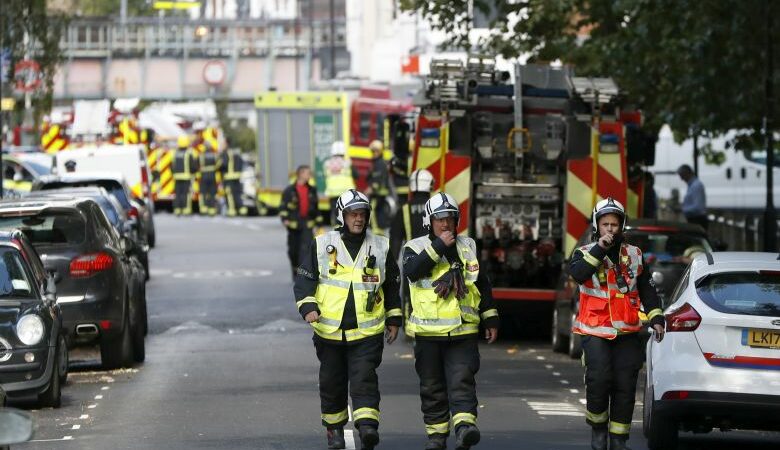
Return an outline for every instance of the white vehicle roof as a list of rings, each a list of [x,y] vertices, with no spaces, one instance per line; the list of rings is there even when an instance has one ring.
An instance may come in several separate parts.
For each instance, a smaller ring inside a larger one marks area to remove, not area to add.
[[[691,280],[698,280],[707,275],[715,273],[766,270],[780,270],[780,256],[778,253],[758,252],[735,252],[718,252],[699,254],[695,257],[691,264]]]

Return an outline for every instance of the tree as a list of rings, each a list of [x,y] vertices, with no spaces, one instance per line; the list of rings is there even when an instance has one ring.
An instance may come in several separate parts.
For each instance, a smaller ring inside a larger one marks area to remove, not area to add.
[[[473,7],[487,12],[492,8],[497,12],[488,35],[473,47],[512,57],[528,55],[530,61],[561,61],[575,65],[578,75],[612,76],[631,102],[644,111],[651,129],[668,123],[680,140],[698,133],[721,134],[731,129],[744,129],[759,134],[765,111],[764,69],[770,56],[777,62],[780,52],[776,44],[772,55],[767,54],[766,14],[776,14],[779,7],[770,0],[473,0]],[[467,0],[402,0],[402,7],[418,11],[438,28],[452,36],[452,44],[470,50],[469,33],[471,29]],[[780,31],[775,27],[770,38],[777,42],[780,38]],[[780,82],[780,76],[774,76],[775,93]],[[778,95],[774,100],[775,111],[780,100]]]
[[[59,46],[61,35],[67,24],[67,18],[60,14],[51,14],[47,12],[47,0],[3,0],[3,6],[0,10],[0,48],[10,51],[11,67],[10,80],[14,77],[13,69],[16,63],[26,58],[34,59],[39,65],[42,78],[42,88],[36,91],[32,98],[34,123],[37,124],[43,111],[47,111],[51,108],[54,77],[58,66],[63,58],[63,53]],[[16,112],[22,114],[24,106],[23,102],[17,102]]]
[[[81,16],[118,16],[120,13],[120,1],[116,0],[74,0],[74,11]],[[127,0],[127,12],[128,16],[145,16],[153,15],[155,11],[152,6],[152,2],[147,0]]]

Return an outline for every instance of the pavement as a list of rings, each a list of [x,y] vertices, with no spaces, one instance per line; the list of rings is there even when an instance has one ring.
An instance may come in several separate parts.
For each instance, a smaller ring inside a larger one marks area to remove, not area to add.
[[[146,362],[128,370],[101,371],[97,349],[78,349],[71,352],[72,366],[60,409],[31,409],[36,425],[34,440],[13,448],[32,449],[326,449],[325,439],[319,416],[318,369],[309,327],[299,318],[294,305],[283,230],[276,218],[179,218],[160,213],[156,218],[158,246],[150,253],[151,279],[147,287],[149,318]],[[493,345],[481,344],[482,365],[478,376],[479,416],[482,441],[476,449],[567,450],[589,449],[589,431],[584,422],[583,372],[579,361],[552,352],[544,337],[518,340],[502,339]],[[379,450],[423,448],[425,441],[411,342],[401,339],[386,348],[379,372],[382,411]],[[682,435],[680,449],[777,449],[780,445],[780,433],[738,432]],[[641,430],[641,401],[638,400],[630,445],[635,450],[647,449]],[[349,426],[347,430],[347,448],[359,448],[359,439]]]

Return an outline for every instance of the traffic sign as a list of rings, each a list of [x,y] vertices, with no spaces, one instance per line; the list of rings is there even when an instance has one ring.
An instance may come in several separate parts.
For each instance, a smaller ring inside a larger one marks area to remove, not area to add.
[[[33,60],[22,60],[17,62],[14,68],[15,89],[24,92],[33,92],[40,86],[42,75],[39,64]]]
[[[222,84],[224,82],[226,74],[226,67],[223,61],[217,60],[210,60],[204,65],[203,72],[203,78],[206,83],[213,86],[217,86]]]

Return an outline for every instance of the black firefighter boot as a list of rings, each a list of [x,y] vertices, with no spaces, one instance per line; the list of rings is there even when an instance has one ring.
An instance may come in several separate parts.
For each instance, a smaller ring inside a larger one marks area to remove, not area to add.
[[[471,446],[476,445],[480,440],[481,436],[477,426],[468,424],[470,425],[462,425],[458,427],[455,434],[456,438],[456,445],[455,450],[467,450],[471,448]]]
[[[345,449],[346,445],[344,437],[344,432],[343,428],[328,428],[327,431],[327,437],[328,449]]]
[[[359,434],[361,442],[361,450],[373,450],[375,446],[379,443],[379,437],[377,429],[375,426],[367,425],[360,425],[359,428]]]
[[[446,445],[447,435],[435,434],[427,436],[429,437],[424,450],[446,450]]]
[[[628,439],[628,435],[618,435],[610,434],[609,442],[610,440],[609,449],[612,450],[631,450],[626,443]]]
[[[608,433],[606,427],[593,427],[592,429],[591,446],[592,450],[607,450],[607,437]]]

